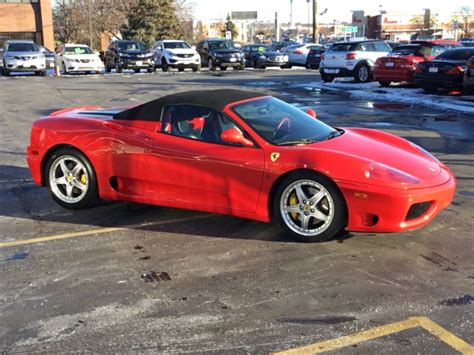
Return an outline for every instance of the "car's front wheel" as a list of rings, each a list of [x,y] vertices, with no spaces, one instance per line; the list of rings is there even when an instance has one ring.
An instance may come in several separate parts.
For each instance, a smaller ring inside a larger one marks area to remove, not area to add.
[[[325,82],[332,82],[334,80],[334,76],[329,75],[321,71],[320,73],[322,81]]]
[[[338,188],[331,180],[324,176],[313,172],[306,171],[291,174],[283,180],[277,189],[273,201],[273,215],[286,232],[300,241],[309,242],[320,242],[325,241],[333,237],[343,229],[347,223],[347,209],[344,198]]]
[[[51,155],[46,164],[45,173],[45,180],[49,191],[55,201],[64,208],[71,209],[82,209],[92,207],[97,204],[99,200],[98,193],[96,175],[88,159],[80,152],[72,148],[65,147],[58,150]]]

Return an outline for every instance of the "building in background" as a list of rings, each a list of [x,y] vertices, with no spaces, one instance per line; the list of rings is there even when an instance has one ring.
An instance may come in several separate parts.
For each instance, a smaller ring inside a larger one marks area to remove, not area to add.
[[[43,45],[50,49],[54,49],[54,42],[51,0],[0,0],[0,47],[3,47],[4,42],[9,39],[26,39],[35,41],[38,44]]]

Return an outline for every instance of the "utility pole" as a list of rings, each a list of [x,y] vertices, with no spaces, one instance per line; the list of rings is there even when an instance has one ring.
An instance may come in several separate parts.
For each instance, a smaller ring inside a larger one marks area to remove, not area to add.
[[[313,43],[319,44],[318,26],[317,11],[318,11],[317,0],[313,0],[313,26],[312,30],[313,34]]]
[[[90,46],[91,50],[93,46],[92,29],[92,25],[91,10],[91,1],[93,0],[88,0],[88,12],[89,30],[89,34]]]

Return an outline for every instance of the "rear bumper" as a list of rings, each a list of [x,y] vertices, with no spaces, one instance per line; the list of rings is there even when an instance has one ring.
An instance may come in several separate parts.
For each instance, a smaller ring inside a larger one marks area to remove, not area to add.
[[[347,202],[349,214],[348,230],[360,232],[400,232],[420,228],[428,223],[442,210],[450,204],[454,196],[456,184],[454,176],[451,173],[449,180],[442,185],[421,189],[397,190],[384,188],[375,186],[359,185],[349,182],[339,182],[338,184]],[[425,202],[430,202],[429,207],[420,215],[413,218],[407,217],[411,206]]]
[[[400,82],[404,81],[409,82],[413,82],[415,70],[413,69],[400,69],[392,70],[375,68],[374,73],[374,79],[378,81],[385,81]]]
[[[421,74],[416,73],[414,77],[414,81],[415,85],[423,87],[437,88],[452,89],[463,89],[463,75],[455,75],[451,76],[445,75],[429,75],[423,73]]]

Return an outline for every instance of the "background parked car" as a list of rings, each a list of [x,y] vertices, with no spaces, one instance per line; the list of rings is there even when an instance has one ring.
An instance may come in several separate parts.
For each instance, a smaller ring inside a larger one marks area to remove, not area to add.
[[[187,42],[180,40],[164,40],[155,42],[151,49],[154,57],[155,67],[160,66],[165,73],[170,68],[176,68],[180,71],[184,71],[185,68],[189,68],[195,71],[201,70],[201,62],[200,57],[196,50],[191,47]]]
[[[334,44],[330,49],[323,53],[320,69],[322,81],[329,82],[333,81],[335,77],[346,77],[353,76],[356,82],[367,82],[371,80],[373,70],[376,60],[380,57],[386,56],[391,50],[390,46],[383,41],[379,40],[366,40],[354,42],[342,42]]]
[[[474,56],[469,59],[467,63],[467,67],[464,73],[464,87],[466,91],[474,91]]]
[[[43,46],[38,46],[41,52],[45,57],[46,63],[46,67],[49,68],[54,68],[55,64],[55,52],[54,52]]]
[[[141,69],[145,69],[150,73],[155,71],[155,63],[153,57],[153,53],[144,46],[141,42],[134,40],[122,40],[118,41],[115,41],[110,44],[104,56],[105,68],[106,72],[110,72],[114,67],[119,74],[125,69],[133,69],[137,74]]]
[[[474,47],[474,38],[467,38],[460,41],[460,42],[462,46],[467,47]]]
[[[37,75],[46,75],[46,62],[44,54],[40,50],[38,46],[33,41],[27,40],[8,40],[5,44],[3,55],[3,76],[9,76],[11,72],[33,72]]]
[[[442,46],[446,48],[447,49],[451,49],[461,47],[462,45],[460,42],[452,40],[434,39],[432,40],[415,40],[410,42],[413,44],[432,44]]]
[[[436,57],[434,60],[420,63],[417,65],[414,80],[415,84],[421,87],[427,92],[434,93],[440,89],[461,90],[465,90],[465,71],[468,70],[468,62],[474,55],[474,47],[463,47],[454,49],[448,50]]]
[[[87,75],[93,72],[98,73],[104,70],[104,65],[97,54],[95,54],[91,48],[86,45],[78,44],[66,44],[57,48],[56,53],[56,63],[61,68],[63,73],[66,74],[74,72],[85,72]]]
[[[222,70],[226,70],[228,66],[241,71],[245,66],[245,58],[238,48],[235,47],[233,41],[218,38],[216,39],[205,39],[198,43],[196,49],[200,56],[202,64],[208,66],[209,70],[214,71],[218,66]]]
[[[275,50],[272,46],[268,45],[258,45],[246,45],[241,49],[246,61],[246,66],[251,66],[256,69],[264,69],[271,66],[278,66],[283,68],[287,65],[288,61],[288,56],[281,53]]]
[[[312,48],[309,50],[306,62],[306,68],[309,69],[319,69],[321,60],[321,55],[328,49],[332,47],[332,44],[324,44],[326,45],[315,47],[317,48]]]
[[[385,57],[378,58],[376,61],[374,71],[374,79],[378,81],[382,86],[389,86],[391,82],[413,82],[414,75],[417,64],[424,61],[431,60],[446,50],[446,48],[442,46],[430,43],[425,43],[423,44],[416,44],[400,45]]]

